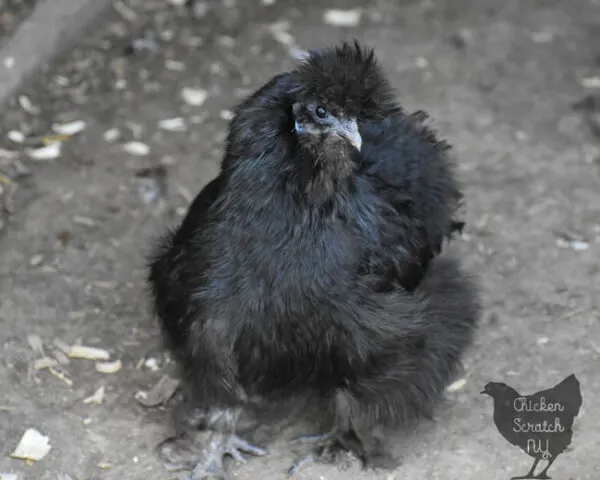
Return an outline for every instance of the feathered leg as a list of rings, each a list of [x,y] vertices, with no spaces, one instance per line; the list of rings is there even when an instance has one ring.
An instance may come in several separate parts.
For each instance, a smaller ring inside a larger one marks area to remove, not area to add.
[[[456,261],[446,258],[438,258],[433,261],[423,281],[411,296],[401,292],[393,292],[381,300],[381,308],[366,315],[378,315],[377,321],[386,324],[387,328],[397,325],[398,331],[388,334],[389,342],[374,345],[371,357],[380,359],[378,363],[367,367],[361,375],[334,394],[335,430],[324,438],[319,440],[312,458],[316,460],[327,459],[341,450],[350,451],[359,458],[364,466],[388,468],[398,462],[383,447],[382,437],[376,430],[391,427],[401,427],[421,418],[431,417],[436,405],[442,398],[446,387],[459,367],[462,354],[470,343],[480,312],[477,292],[472,283],[465,278]],[[365,325],[376,323],[372,318],[365,318]]]
[[[241,412],[240,408],[224,408],[205,411],[196,409],[193,416],[187,418],[188,427],[192,426],[196,428],[211,431],[211,437],[203,451],[198,462],[192,465],[167,463],[167,469],[176,470],[185,469],[192,471],[185,479],[192,480],[227,480],[228,478],[224,463],[225,456],[230,456],[239,463],[245,463],[244,453],[260,456],[267,454],[266,450],[258,447],[237,436],[235,432],[238,418]],[[185,428],[174,437],[169,438],[159,445],[161,456],[165,457],[164,448],[169,444],[181,438],[186,432]]]
[[[296,442],[312,444],[312,454],[305,457],[294,464],[288,471],[288,477],[292,477],[307,465],[314,462],[334,463],[338,462],[343,454],[350,453],[357,457],[364,467],[389,468],[397,464],[396,460],[384,450],[382,442],[376,432],[377,428],[364,422],[353,414],[357,407],[353,398],[350,392],[346,390],[339,390],[334,397],[333,403],[335,423],[333,429],[325,434],[299,437]]]

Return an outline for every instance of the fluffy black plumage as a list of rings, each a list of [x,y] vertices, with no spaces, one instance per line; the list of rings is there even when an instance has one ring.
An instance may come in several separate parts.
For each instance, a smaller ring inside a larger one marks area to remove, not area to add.
[[[149,277],[155,309],[169,345],[180,364],[194,405],[206,412],[204,426],[219,431],[221,448],[194,471],[197,479],[220,467],[218,456],[244,447],[240,439],[227,443],[227,435],[234,435],[236,412],[260,398],[273,403],[298,395],[315,395],[331,408],[334,429],[326,442],[351,449],[367,463],[380,453],[371,431],[378,425],[399,425],[432,411],[470,341],[479,313],[476,291],[453,258],[435,258],[456,225],[454,218],[460,196],[447,149],[424,124],[425,113],[404,114],[372,51],[348,43],[313,53],[293,71],[276,76],[239,106],[231,123],[220,174],[198,194],[181,226],[165,237],[151,262]]]

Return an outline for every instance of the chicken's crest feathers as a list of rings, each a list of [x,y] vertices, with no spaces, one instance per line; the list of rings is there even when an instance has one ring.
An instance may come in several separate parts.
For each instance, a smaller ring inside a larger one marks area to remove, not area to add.
[[[292,102],[290,98],[296,84],[289,72],[273,76],[269,81],[250,96],[245,99],[235,108],[234,117],[229,125],[227,137],[226,155],[222,163],[222,169],[227,170],[231,167],[238,165],[240,159],[259,156],[272,147],[282,135],[289,134],[294,126],[290,114]]]
[[[384,116],[393,111],[399,111],[400,107],[396,104],[394,92],[377,60],[373,49],[361,46],[356,40],[352,43],[345,42],[338,46],[310,51],[307,57],[293,72],[297,82],[297,91],[309,98],[316,98],[324,107],[334,111],[338,109],[343,111],[347,116],[355,116],[362,120],[367,120]]]
[[[275,145],[281,145],[280,140],[290,138],[294,127],[292,115],[292,104],[299,101],[316,102],[334,114],[341,113],[345,117],[354,117],[361,123],[404,112],[396,101],[396,96],[376,58],[373,49],[365,48],[355,40],[353,44],[345,42],[340,45],[311,51],[305,59],[291,71],[277,75],[236,107],[234,117],[230,124],[227,139],[227,154],[222,166],[224,170],[239,163],[239,159],[260,155]]]

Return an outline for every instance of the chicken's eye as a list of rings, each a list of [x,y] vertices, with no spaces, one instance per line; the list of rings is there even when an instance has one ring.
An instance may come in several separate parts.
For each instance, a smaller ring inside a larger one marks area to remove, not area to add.
[[[327,112],[324,107],[320,106],[317,106],[315,110],[315,114],[320,118],[323,119],[327,117]]]

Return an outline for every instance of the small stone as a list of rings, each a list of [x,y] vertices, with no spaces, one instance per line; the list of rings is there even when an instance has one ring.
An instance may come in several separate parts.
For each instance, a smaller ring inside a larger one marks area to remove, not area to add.
[[[446,387],[447,392],[451,393],[456,392],[464,388],[464,387],[467,383],[467,381],[464,377],[450,384],[447,388]]]
[[[181,93],[183,100],[188,104],[194,106],[200,106],[204,104],[208,97],[208,93],[207,90],[199,88],[184,87]]]
[[[357,8],[349,10],[330,9],[325,12],[323,17],[323,21],[327,24],[334,26],[343,27],[353,27],[357,26],[360,22],[362,14],[362,9]]]
[[[29,262],[30,266],[35,267],[39,266],[42,262],[44,257],[40,254],[35,254],[37,255],[32,256]]]
[[[164,119],[158,122],[159,128],[169,131],[178,132],[186,131],[186,127],[184,119],[180,117],[176,117],[174,118]]]
[[[417,67],[423,69],[427,68],[429,65],[429,61],[424,57],[418,57],[415,62]]]
[[[139,156],[147,156],[150,152],[150,147],[142,142],[137,141],[133,141],[127,143],[123,145],[123,149],[128,153],[132,155]]]
[[[22,132],[13,130],[13,131],[8,132],[7,136],[12,142],[19,143],[23,143],[25,140],[25,136]]]
[[[224,120],[229,121],[234,118],[233,117],[234,115],[232,111],[228,110],[222,110],[219,115]]]
[[[114,142],[115,141],[120,137],[120,133],[119,129],[115,128],[112,128],[104,132],[103,136],[104,140],[110,143]]]

